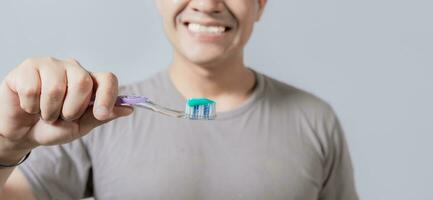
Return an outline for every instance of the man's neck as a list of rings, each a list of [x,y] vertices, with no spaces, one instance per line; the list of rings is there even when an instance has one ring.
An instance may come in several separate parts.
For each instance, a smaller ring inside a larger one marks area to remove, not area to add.
[[[252,93],[256,80],[254,73],[245,66],[242,58],[234,59],[231,61],[222,63],[212,66],[200,66],[186,61],[186,60],[175,55],[174,61],[170,68],[170,77],[177,90],[186,98],[205,97],[217,101],[217,111],[219,112],[228,111],[236,108],[242,104]]]

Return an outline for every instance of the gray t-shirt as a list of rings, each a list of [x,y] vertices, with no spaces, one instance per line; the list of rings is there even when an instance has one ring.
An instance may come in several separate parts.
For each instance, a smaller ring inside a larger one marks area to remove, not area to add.
[[[355,189],[351,161],[345,139],[337,118],[330,106],[318,98],[310,94],[256,72],[257,84],[251,97],[237,109],[227,112],[219,113],[215,121],[194,121],[172,118],[138,108],[133,115],[113,121],[97,128],[83,138],[68,144],[46,147],[40,147],[34,150],[29,160],[19,167],[32,185],[33,191],[38,199],[57,199],[66,200],[92,196],[99,199],[197,200],[319,200],[354,200],[358,199]],[[123,87],[122,94],[144,95],[163,105],[180,110],[184,108],[185,100],[175,88],[166,70],[145,81]]]

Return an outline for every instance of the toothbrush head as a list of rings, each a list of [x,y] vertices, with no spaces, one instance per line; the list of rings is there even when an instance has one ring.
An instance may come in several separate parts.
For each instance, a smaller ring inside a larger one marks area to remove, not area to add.
[[[192,98],[187,100],[185,111],[185,118],[189,119],[198,120],[214,120],[216,117],[216,104],[214,101],[204,98]]]

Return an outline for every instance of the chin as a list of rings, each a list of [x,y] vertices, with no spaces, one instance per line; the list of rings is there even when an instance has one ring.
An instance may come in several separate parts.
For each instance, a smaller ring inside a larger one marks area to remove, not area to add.
[[[218,63],[221,63],[224,59],[218,56],[208,57],[210,56],[203,56],[199,57],[193,57],[187,58],[190,62],[200,66],[206,67],[210,67],[218,65]]]
[[[197,51],[193,53],[185,53],[183,54],[186,59],[190,62],[200,66],[207,67],[213,67],[225,62],[227,60],[228,56],[226,52],[215,52],[201,51]]]

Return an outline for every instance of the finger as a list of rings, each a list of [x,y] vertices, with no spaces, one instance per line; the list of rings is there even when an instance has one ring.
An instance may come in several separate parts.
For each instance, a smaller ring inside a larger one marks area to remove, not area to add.
[[[110,73],[97,73],[91,74],[94,82],[94,88],[96,89],[95,96],[93,111],[94,115],[95,115],[96,119],[103,121],[113,117],[113,109],[117,99],[118,91],[118,82],[117,78],[114,74],[109,72]]]
[[[64,98],[66,90],[66,73],[64,68],[60,62],[50,62],[50,63],[40,67],[39,70],[41,81],[41,87],[40,106],[42,119],[46,121],[52,122],[57,120],[61,112]]]
[[[35,115],[27,113],[21,108],[20,104],[20,100],[17,91],[16,81],[19,76],[17,72],[17,68],[16,68],[10,72],[1,83],[0,90],[0,134],[11,139],[15,140],[24,136],[31,126],[39,119],[39,115]]]
[[[60,120],[50,123],[42,121],[34,126],[32,128],[29,132],[29,136],[31,143],[42,145],[49,145],[62,144],[70,142],[87,134],[94,128],[100,125],[122,116],[125,116],[133,112],[132,108],[126,107],[116,107],[113,111],[113,117],[109,119],[102,121],[97,120],[93,115],[92,108],[88,108],[82,117],[76,121],[78,123]]]
[[[40,109],[40,99],[41,83],[39,73],[36,67],[27,64],[24,66],[20,66],[17,70],[15,80],[15,85],[16,91],[19,97],[20,107],[26,112],[30,114],[35,114],[39,113]]]
[[[112,113],[109,118],[108,118],[104,120],[100,120],[95,117],[93,112],[91,108],[88,109],[85,113],[79,120],[80,132],[82,135],[86,134],[94,128],[103,124],[111,121],[118,118],[130,115],[134,111],[132,107],[128,106],[115,106],[112,111]]]
[[[35,121],[35,119],[40,118],[27,113],[23,110],[21,108],[19,104],[19,98],[16,92],[11,88],[13,87],[10,81],[7,84],[5,80],[0,86],[0,111],[1,109],[0,116],[0,137],[3,136],[15,140],[23,137]]]
[[[62,113],[62,118],[68,121],[72,121],[77,119],[81,117],[88,107],[92,94],[93,82],[92,78],[89,73],[80,66],[79,63],[73,60],[67,62],[66,72],[67,82],[67,90],[65,99],[63,104]]]
[[[70,122],[62,120],[58,120],[54,122],[50,122],[41,120],[32,127],[29,131],[27,135],[30,143],[37,145],[51,145],[62,144],[70,142],[80,137],[79,131],[79,127],[77,123]]]

